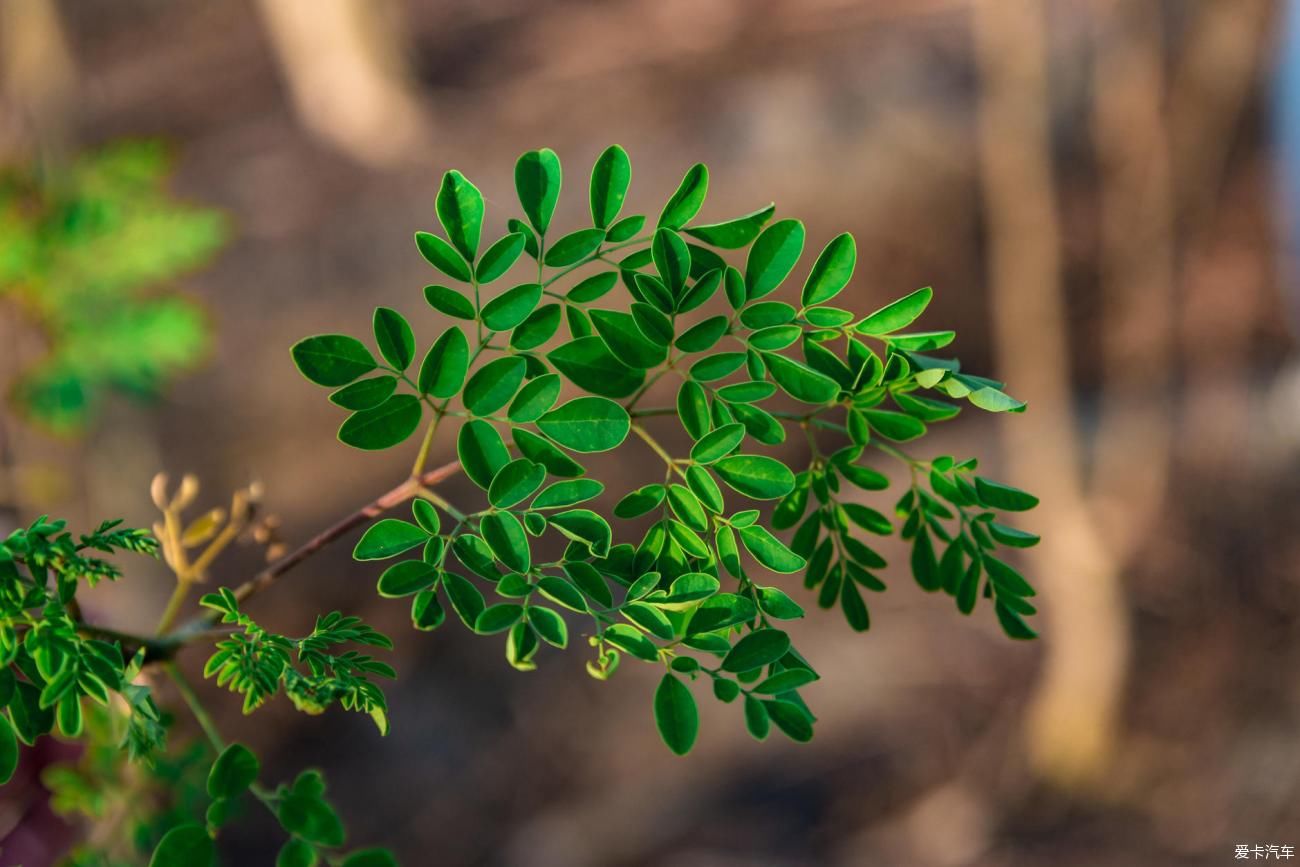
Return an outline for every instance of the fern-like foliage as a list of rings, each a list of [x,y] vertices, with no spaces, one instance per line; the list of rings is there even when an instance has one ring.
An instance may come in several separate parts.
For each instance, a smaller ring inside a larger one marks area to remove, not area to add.
[[[205,677],[215,677],[217,683],[244,697],[243,711],[249,714],[283,689],[297,709],[317,715],[336,702],[345,709],[369,714],[383,734],[388,732],[387,704],[381,689],[370,677],[396,678],[392,667],[356,650],[332,651],[337,646],[349,643],[386,649],[393,647],[390,639],[357,619],[335,612],[319,617],[312,632],[303,638],[291,638],[265,630],[241,610],[233,593],[224,587],[217,592],[203,596],[201,604],[222,613],[222,622],[236,624],[244,630],[219,641],[204,670]]]
[[[163,147],[151,142],[126,142],[83,156],[51,177],[34,168],[0,172],[0,300],[6,300],[47,337],[47,355],[22,372],[12,386],[16,407],[40,425],[63,434],[82,430],[109,389],[136,395],[153,395],[174,376],[193,368],[206,354],[210,330],[204,311],[193,301],[166,289],[172,280],[208,260],[227,238],[226,222],[217,212],[176,201],[165,188],[171,162]]]

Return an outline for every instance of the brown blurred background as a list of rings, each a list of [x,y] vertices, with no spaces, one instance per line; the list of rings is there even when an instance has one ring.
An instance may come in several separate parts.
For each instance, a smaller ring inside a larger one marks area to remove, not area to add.
[[[846,229],[859,240],[859,269],[843,303],[863,313],[925,284],[937,289],[929,323],[959,331],[955,349],[968,369],[1005,379],[1031,410],[1003,421],[967,414],[923,443],[928,454],[978,455],[1003,478],[1043,496],[1024,524],[1045,537],[1024,563],[1041,584],[1043,640],[1031,645],[1007,642],[987,615],[964,619],[895,570],[866,635],[851,634],[838,613],[814,612],[794,633],[824,679],[807,692],[821,718],[813,744],[752,743],[733,708],[708,703],[696,753],[676,761],[658,743],[649,708],[654,673],[629,667],[606,685],[588,679],[576,648],[523,675],[506,666],[498,644],[450,626],[431,635],[411,632],[405,606],[375,597],[372,571],[349,563],[350,538],[259,598],[251,613],[290,634],[333,606],[361,615],[397,637],[390,737],[342,712],[306,718],[281,701],[243,719],[235,699],[204,686],[226,734],[263,749],[273,780],[315,763],[327,770],[356,843],[390,843],[408,865],[935,865],[1218,865],[1233,861],[1235,844],[1300,844],[1300,376],[1293,353],[1300,314],[1292,255],[1300,177],[1300,15],[1283,0],[680,0],[419,2],[410,0],[0,0],[4,160],[56,162],[121,138],[162,138],[177,157],[173,194],[224,211],[234,236],[217,258],[176,285],[206,308],[213,328],[211,357],[149,405],[114,397],[81,438],[54,438],[11,412],[4,420],[5,501],[17,521],[50,511],[82,524],[111,514],[145,526],[154,519],[146,487],[155,470],[198,473],[211,505],[255,478],[294,542],[403,478],[410,455],[354,453],[334,441],[339,414],[293,371],[286,348],[308,332],[362,330],[377,303],[405,310],[427,341],[439,325],[418,291],[431,277],[409,239],[431,225],[439,174],[458,167],[484,191],[494,231],[515,211],[510,167],[523,149],[552,146],[569,176],[556,223],[585,220],[583,183],[592,160],[611,141],[627,147],[635,170],[628,211],[655,213],[690,162],[706,161],[714,177],[703,219],[723,219],[772,201],[808,224],[811,249]],[[148,630],[169,591],[167,574],[147,567],[91,598],[88,617]],[[222,840],[230,864],[270,864],[281,836],[256,815]],[[8,307],[6,365],[41,356],[42,335]],[[228,556],[212,580],[234,585],[257,567],[257,552]],[[31,801],[5,804],[3,833],[32,834]],[[27,867],[70,833],[42,824]]]

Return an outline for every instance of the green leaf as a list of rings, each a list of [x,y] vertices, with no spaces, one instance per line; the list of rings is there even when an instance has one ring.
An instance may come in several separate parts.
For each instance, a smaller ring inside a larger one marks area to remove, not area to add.
[[[440,285],[428,285],[423,289],[426,301],[429,305],[440,312],[452,317],[471,321],[476,318],[474,303],[456,290]]]
[[[477,485],[487,491],[495,475],[509,460],[509,453],[499,433],[492,424],[479,420],[470,420],[462,426],[458,435],[457,448],[459,460],[468,477]]]
[[[970,403],[981,409],[991,412],[1022,412],[1026,407],[1026,403],[1016,399],[995,388],[987,387],[972,391],[968,397]]]
[[[604,486],[601,482],[591,479],[573,479],[554,483],[538,494],[531,504],[531,509],[542,509],[568,507],[598,497],[604,490]]]
[[[489,503],[498,508],[506,509],[526,499],[539,489],[546,477],[545,467],[526,458],[520,458],[510,462],[500,469],[493,479],[488,490]]]
[[[290,838],[281,848],[277,856],[275,867],[316,867],[318,860],[315,848],[305,841],[297,838]]]
[[[801,571],[806,564],[804,559],[791,551],[762,525],[755,524],[738,530],[745,547],[759,562],[772,571],[787,574]]]
[[[890,345],[896,349],[917,352],[938,349],[949,345],[955,338],[955,332],[950,330],[944,331],[920,332],[896,335],[888,338]]]
[[[718,592],[720,585],[718,579],[706,573],[692,572],[679,576],[670,587],[667,600],[654,603],[662,607],[672,608],[683,607],[687,604],[711,597]]]
[[[427,261],[448,276],[465,283],[471,282],[472,276],[469,266],[459,252],[450,244],[440,237],[427,232],[417,231],[415,237],[417,248]]]
[[[784,391],[796,400],[816,405],[822,405],[834,402],[840,392],[840,386],[835,380],[801,363],[777,354],[769,354],[764,356],[773,378]]]
[[[784,219],[776,222],[764,229],[750,249],[746,264],[744,283],[748,300],[752,301],[768,294],[777,288],[790,273],[802,253],[806,233],[802,223],[792,219]]]
[[[843,580],[841,587],[841,608],[847,621],[852,629],[859,632],[866,632],[870,626],[870,615],[863,598],[854,581],[850,580]]]
[[[605,271],[591,276],[582,280],[567,292],[567,298],[571,301],[577,303],[590,303],[606,295],[617,284],[618,278],[617,272]]]
[[[453,326],[445,331],[431,346],[422,362],[418,376],[418,387],[421,393],[442,399],[450,398],[461,391],[468,370],[469,360],[469,348],[467,339],[458,327]]]
[[[812,723],[803,709],[798,705],[792,702],[780,700],[764,701],[764,706],[771,720],[785,734],[796,742],[806,742],[812,739],[813,735]]]
[[[301,373],[311,382],[328,387],[336,387],[345,385],[376,368],[377,363],[370,352],[361,341],[347,335],[327,334],[305,338],[294,345],[291,350],[293,361]]]
[[[525,235],[520,232],[511,232],[492,244],[484,253],[476,269],[476,277],[479,285],[486,285],[500,278],[513,266],[525,248]]]
[[[722,514],[724,503],[721,491],[707,470],[703,466],[694,465],[687,468],[685,475],[688,486],[705,507],[716,514]]]
[[[983,565],[998,594],[1005,594],[1022,597],[1031,597],[1037,594],[1034,589],[1019,572],[1004,562],[986,553],[983,558]]]
[[[770,204],[764,208],[731,220],[717,223],[700,225],[683,230],[689,235],[713,246],[725,249],[740,249],[752,242],[774,213],[776,205]]]
[[[544,374],[528,382],[519,392],[509,407],[508,416],[512,422],[526,423],[535,421],[554,406],[561,389],[560,377],[555,374]]]
[[[399,394],[391,397],[377,407],[356,412],[344,421],[338,432],[338,440],[350,446],[364,450],[382,450],[400,443],[409,437],[419,425],[422,411],[420,401],[416,396],[409,394]]]
[[[888,439],[901,442],[915,439],[923,435],[926,430],[924,423],[913,417],[905,414],[884,410],[870,409],[862,412],[872,429]]]
[[[373,330],[377,344],[383,357],[394,368],[403,372],[413,360],[416,347],[414,335],[409,324],[399,312],[385,307],[377,307],[373,319]]]
[[[278,809],[279,822],[285,830],[310,842],[326,846],[340,846],[345,838],[344,828],[333,808],[315,792],[294,790],[281,800]]]
[[[477,254],[484,214],[484,202],[480,191],[458,171],[453,170],[444,174],[435,204],[436,211],[440,222],[455,247],[468,262],[473,262]]]
[[[746,355],[742,352],[722,352],[702,359],[694,363],[689,370],[690,378],[704,382],[709,382],[718,380],[730,375],[740,368],[745,363]]]
[[[569,539],[586,544],[594,557],[603,557],[608,553],[611,541],[611,530],[605,519],[596,513],[585,509],[573,509],[550,517],[548,522]]]
[[[598,334],[615,356],[632,368],[648,369],[664,362],[667,357],[667,347],[650,339],[638,325],[634,316],[627,313],[597,309],[588,311]]]
[[[552,247],[546,250],[543,262],[549,267],[564,267],[576,264],[588,258],[595,253],[605,239],[605,232],[597,228],[589,228],[575,231],[559,238]]]
[[[241,744],[235,743],[228,746],[218,757],[210,769],[207,781],[207,792],[211,798],[235,798],[248,789],[256,779],[260,770],[260,763],[256,756],[246,747]]]
[[[513,428],[512,436],[522,455],[542,464],[550,475],[560,478],[571,478],[581,476],[585,473],[584,467],[543,437],[521,428]]]
[[[6,716],[0,713],[0,785],[8,783],[13,776],[18,764],[19,754],[19,745],[13,728]]]
[[[466,627],[474,629],[477,619],[485,609],[486,604],[480,591],[467,579],[453,572],[445,572],[442,578],[442,585],[446,592],[453,608]]]
[[[689,329],[675,340],[675,344],[678,349],[684,352],[698,352],[705,351],[713,347],[727,332],[730,324],[726,316],[718,315],[701,321]]]
[[[653,707],[656,726],[662,738],[671,751],[677,755],[685,755],[691,750],[697,738],[699,727],[698,709],[694,699],[686,685],[674,675],[666,672],[655,692]]]
[[[722,670],[737,673],[742,673],[763,667],[779,660],[790,650],[790,639],[786,633],[778,629],[762,628],[747,634],[736,643],[723,659],[721,665]]]
[[[731,452],[740,445],[745,435],[745,429],[743,425],[738,423],[732,423],[721,427],[702,437],[694,446],[691,451],[691,460],[701,464],[713,463]]]
[[[607,451],[620,445],[626,438],[630,430],[630,419],[625,409],[615,402],[605,398],[588,396],[576,398],[547,413],[537,420],[537,426],[545,435],[573,451],[588,453]]]
[[[542,595],[556,603],[577,612],[586,614],[589,610],[581,593],[570,582],[555,576],[542,576],[538,580],[537,589]]]
[[[604,634],[605,641],[626,652],[640,659],[654,663],[658,658],[657,649],[653,642],[635,627],[628,624],[616,623],[608,627]]]
[[[594,335],[577,339],[562,345],[548,353],[547,358],[556,369],[577,386],[595,394],[613,398],[630,397],[645,381],[645,371],[633,370],[613,355],[600,337]]]
[[[753,332],[747,339],[748,344],[754,349],[766,351],[774,351],[786,348],[798,340],[803,332],[800,326],[792,324],[765,327]]]
[[[397,385],[397,378],[389,374],[355,382],[331,394],[329,401],[347,410],[357,410],[368,409],[378,405],[392,395]]]
[[[632,305],[632,314],[638,326],[648,339],[656,342],[665,348],[672,343],[674,335],[674,328],[672,323],[662,311],[651,305],[635,301]]]
[[[721,284],[723,271],[721,268],[714,268],[701,275],[685,293],[677,307],[678,314],[683,314],[701,306],[712,298]],[[692,267],[693,274],[697,269],[697,264],[693,259],[697,254],[693,252]]]
[[[757,614],[755,605],[749,598],[730,593],[719,593],[701,603],[691,618],[688,631],[692,634],[715,631],[719,629],[741,623],[751,622]]]
[[[657,507],[664,501],[666,494],[665,486],[658,484],[650,484],[637,489],[624,496],[615,506],[613,511],[616,517],[627,519],[635,518],[645,514]]]
[[[750,403],[762,401],[770,397],[775,393],[776,389],[772,384],[764,381],[749,381],[723,386],[717,390],[718,397],[730,403]]]
[[[681,183],[664,208],[657,223],[657,227],[679,230],[699,212],[707,193],[709,176],[707,167],[703,164],[697,163],[688,169]]]
[[[214,844],[206,829],[199,824],[184,824],[171,829],[162,837],[149,862],[150,867],[214,867],[216,855]]]
[[[711,428],[707,397],[702,386],[696,382],[687,380],[679,389],[676,403],[679,418],[688,434],[694,439],[702,438]]]
[[[446,620],[446,611],[442,606],[434,590],[426,590],[418,593],[412,603],[411,615],[412,625],[415,629],[422,631],[434,631]]]
[[[854,327],[857,332],[872,335],[888,334],[908,326],[922,314],[932,299],[933,291],[931,287],[925,287],[879,309],[865,318]]]
[[[366,530],[354,549],[352,558],[361,561],[388,559],[425,543],[429,540],[430,533],[421,527],[403,520],[391,518],[386,518],[378,521]]]
[[[675,300],[681,297],[691,270],[691,255],[685,243],[675,231],[667,228],[660,228],[655,233],[652,244],[652,257],[663,283]]]
[[[751,736],[760,741],[765,740],[770,731],[770,720],[763,702],[751,695],[745,695],[743,706],[746,727]]]
[[[343,861],[340,867],[398,867],[397,861],[393,854],[388,850],[380,848],[370,848],[349,853]]]
[[[1004,632],[1008,637],[1017,640],[1030,640],[1037,637],[1037,633],[1027,625],[1020,615],[1001,602],[996,602],[995,607],[995,613]]]
[[[1041,540],[1038,535],[995,522],[989,522],[988,527],[990,534],[997,542],[1008,547],[1025,548],[1035,546]]]
[[[778,588],[770,587],[764,587],[758,589],[759,597],[759,605],[762,611],[770,617],[780,620],[788,620],[799,619],[805,616],[804,610],[785,593]]]
[[[795,481],[793,472],[784,464],[770,457],[755,455],[735,455],[721,458],[712,467],[729,486],[744,495],[756,499],[778,499],[793,489]]]
[[[478,617],[473,627],[474,631],[479,634],[496,634],[511,628],[522,618],[524,611],[523,606],[512,603],[501,603],[486,607]]]
[[[756,329],[789,323],[795,319],[797,312],[793,305],[780,301],[765,301],[748,305],[741,313],[740,320],[747,327]]]
[[[828,301],[840,293],[852,277],[856,261],[856,246],[853,236],[848,233],[843,233],[835,238],[826,246],[813,265],[802,291],[801,302],[805,307]]]
[[[473,374],[466,384],[463,394],[463,402],[470,412],[479,416],[489,415],[507,404],[518,390],[523,380],[527,366],[523,358],[518,356],[503,356],[484,365]]]
[[[511,333],[510,346],[518,350],[530,350],[539,347],[548,341],[557,332],[561,317],[560,304],[552,303],[540,306],[522,323]]]
[[[521,206],[533,227],[539,233],[545,235],[557,203],[562,181],[562,172],[558,156],[549,147],[522,154],[515,165],[515,184]]]
[[[509,512],[495,512],[484,515],[480,522],[480,531],[499,561],[510,570],[525,573],[531,568],[531,555],[528,541],[523,526],[515,515]]]
[[[379,595],[386,598],[401,598],[429,588],[434,584],[438,576],[437,569],[432,565],[421,560],[407,560],[392,565],[383,572],[378,580],[377,589]]]
[[[668,487],[668,500],[673,511],[685,524],[698,532],[703,532],[709,529],[708,518],[700,501],[687,487],[679,484],[674,484]]]
[[[552,610],[541,606],[533,605],[528,608],[527,615],[528,620],[540,637],[555,647],[563,649],[567,646],[568,638],[568,632],[566,624],[559,614]]]
[[[622,207],[630,181],[631,170],[629,157],[624,149],[618,145],[610,145],[598,158],[593,168],[590,183],[590,209],[594,226],[602,229],[610,225],[617,217]]]
[[[486,303],[482,311],[482,320],[489,329],[500,332],[512,329],[524,322],[537,306],[542,296],[542,286],[536,283],[529,283],[516,286]]]
[[[794,690],[820,679],[816,673],[804,668],[793,668],[768,677],[753,687],[753,692],[769,695],[776,695]]]
[[[583,593],[599,605],[607,608],[611,606],[613,601],[609,588],[605,580],[596,569],[586,562],[564,562],[563,567],[566,574]]]

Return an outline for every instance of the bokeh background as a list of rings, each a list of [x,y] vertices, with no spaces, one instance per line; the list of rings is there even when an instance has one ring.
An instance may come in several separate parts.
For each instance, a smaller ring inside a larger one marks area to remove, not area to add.
[[[713,178],[703,219],[723,219],[767,204],[806,221],[814,250],[844,229],[857,236],[860,264],[843,304],[865,313],[924,284],[937,289],[928,322],[955,329],[965,368],[1004,378],[1031,410],[1007,419],[966,414],[923,442],[929,454],[979,455],[995,475],[1043,496],[1024,524],[1046,540],[1024,558],[1044,600],[1039,643],[1007,642],[986,610],[967,620],[897,570],[865,636],[851,633],[838,612],[815,612],[793,632],[824,678],[807,692],[821,719],[812,745],[751,742],[734,707],[705,703],[703,736],[689,760],[675,760],[660,745],[649,710],[654,673],[630,665],[608,684],[588,679],[576,648],[523,675],[506,666],[498,643],[450,626],[430,635],[410,631],[406,606],[376,598],[373,571],[349,562],[349,537],[254,602],[255,617],[290,634],[337,606],[398,636],[391,736],[342,711],[306,718],[281,701],[245,719],[233,698],[201,684],[225,732],[262,750],[273,780],[313,763],[326,769],[356,844],[390,843],[409,865],[908,865],[1218,865],[1233,861],[1236,844],[1300,845],[1300,391],[1295,205],[1300,201],[1300,5],[1278,0],[477,0],[2,0],[0,156],[29,199],[48,187],[109,202],[85,230],[146,209],[146,225],[86,253],[76,222],[46,228],[38,257],[11,208],[0,225],[0,369],[11,398],[3,414],[3,520],[10,525],[49,511],[82,525],[111,514],[146,527],[155,518],[147,487],[155,471],[198,474],[207,506],[256,479],[287,543],[298,541],[404,477],[410,455],[354,453],[333,439],[340,414],[294,372],[286,349],[308,332],[362,330],[375,304],[405,310],[426,342],[441,325],[419,296],[431,273],[410,243],[413,229],[434,227],[433,199],[441,172],[459,167],[484,191],[494,229],[515,211],[510,169],[518,152],[547,145],[560,152],[569,179],[556,222],[585,220],[583,178],[605,144],[623,143],[635,166],[628,211],[656,213],[690,163],[708,162]],[[34,770],[0,793],[1,862],[46,865],[81,831],[50,817]],[[146,566],[88,601],[88,619],[148,630],[170,591],[167,572]],[[271,864],[280,831],[256,814],[222,838],[229,864]],[[261,563],[251,545],[224,557],[210,580],[235,585]],[[121,358],[124,373],[98,382],[78,363]],[[457,478],[447,496],[473,495]]]

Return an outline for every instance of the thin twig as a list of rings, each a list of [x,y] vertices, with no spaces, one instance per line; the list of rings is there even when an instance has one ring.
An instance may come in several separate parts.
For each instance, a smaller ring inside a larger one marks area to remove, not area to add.
[[[413,498],[423,488],[429,488],[442,482],[461,471],[460,461],[453,461],[429,471],[417,478],[410,478],[325,529],[296,549],[268,566],[233,591],[237,600],[243,602],[272,585],[295,567],[340,537],[377,516]],[[221,616],[215,611],[203,611],[172,634],[183,643],[188,641],[193,633],[205,630]]]

